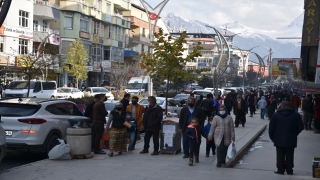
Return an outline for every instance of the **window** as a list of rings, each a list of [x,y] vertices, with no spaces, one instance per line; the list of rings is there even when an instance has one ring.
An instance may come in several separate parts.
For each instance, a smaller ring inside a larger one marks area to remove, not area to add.
[[[119,27],[117,27],[117,39],[115,40],[121,41],[122,40],[121,37],[121,28]]]
[[[34,45],[33,46],[33,50],[32,48],[33,55],[37,55],[38,50],[38,46]]]
[[[33,20],[33,31],[38,31],[38,21],[37,20]]]
[[[48,21],[44,20],[43,21],[43,32],[48,32]]]
[[[55,90],[56,88],[56,83],[54,82],[44,82],[42,83],[43,89],[44,90]]]
[[[144,51],[144,45],[142,43],[141,48],[141,53],[145,52]]]
[[[99,34],[99,22],[94,21],[94,34]]]
[[[19,54],[27,54],[28,52],[28,40],[24,39],[19,39]]]
[[[68,109],[70,114],[73,115],[79,116],[83,116],[83,115],[75,105],[71,103],[66,103],[67,109]]]
[[[111,13],[111,4],[107,3],[106,6],[106,13],[110,15]]]
[[[108,38],[111,39],[112,33],[112,26],[110,24],[108,27]]]
[[[2,36],[0,36],[0,52],[4,52],[4,37]]]
[[[71,12],[65,12],[64,15],[64,28],[68,29],[72,29],[73,27],[73,13]]]
[[[1,103],[0,106],[0,114],[4,116],[17,117],[21,117],[34,115],[41,107],[42,106],[37,104],[37,105],[12,103]]]
[[[146,37],[145,27],[144,29],[143,27],[142,32],[142,36],[145,37]]]
[[[65,104],[63,103],[59,103],[55,104],[49,105],[44,109],[47,111],[52,114],[57,115],[69,115],[68,110]]]
[[[35,85],[33,92],[35,93],[36,92],[40,92],[41,90],[41,82],[36,82]]]
[[[80,19],[80,30],[83,31],[88,32],[88,24],[89,18],[86,16],[81,14]]]
[[[101,45],[92,45],[92,55],[93,61],[97,62],[101,62],[101,48],[102,50]]]
[[[25,11],[19,10],[19,11],[19,26],[22,27],[28,27],[29,14],[30,13]]]
[[[104,49],[104,60],[110,60],[110,47],[109,46],[105,46]]]

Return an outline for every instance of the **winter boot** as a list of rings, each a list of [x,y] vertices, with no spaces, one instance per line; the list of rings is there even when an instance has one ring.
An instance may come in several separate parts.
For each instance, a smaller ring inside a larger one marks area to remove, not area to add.
[[[195,156],[195,163],[199,163],[199,157],[197,156]]]
[[[189,158],[189,166],[193,166],[193,158]]]

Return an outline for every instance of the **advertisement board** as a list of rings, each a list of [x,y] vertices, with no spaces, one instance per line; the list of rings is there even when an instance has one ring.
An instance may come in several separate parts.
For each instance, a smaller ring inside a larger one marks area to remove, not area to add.
[[[107,60],[103,60],[102,63],[103,72],[111,72],[111,61]]]
[[[278,63],[285,62],[292,64],[294,64],[296,66],[297,72],[299,71],[300,67],[300,60],[301,62],[300,58],[273,58],[272,61],[272,70],[271,68],[272,72],[271,71],[272,75],[273,76],[286,76],[286,72],[284,71],[279,70]]]

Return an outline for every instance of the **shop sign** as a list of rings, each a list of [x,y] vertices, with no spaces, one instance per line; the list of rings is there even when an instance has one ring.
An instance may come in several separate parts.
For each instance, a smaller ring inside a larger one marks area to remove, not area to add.
[[[86,32],[80,31],[79,32],[79,37],[87,39],[90,39],[90,34]]]

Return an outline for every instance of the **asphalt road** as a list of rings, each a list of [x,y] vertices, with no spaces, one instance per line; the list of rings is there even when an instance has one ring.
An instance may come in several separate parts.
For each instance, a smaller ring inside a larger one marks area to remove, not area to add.
[[[34,162],[42,160],[47,158],[45,154],[33,153],[26,152],[12,151],[7,151],[7,153],[3,160],[1,161],[0,166],[0,173],[5,170],[19,166]]]

